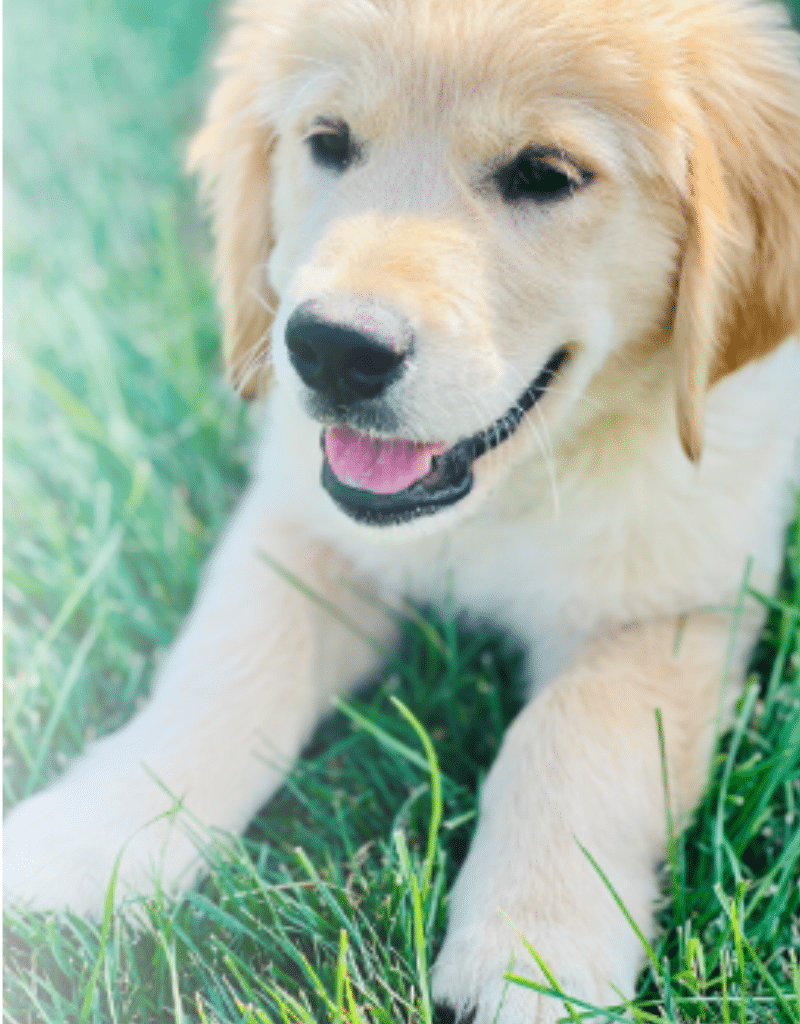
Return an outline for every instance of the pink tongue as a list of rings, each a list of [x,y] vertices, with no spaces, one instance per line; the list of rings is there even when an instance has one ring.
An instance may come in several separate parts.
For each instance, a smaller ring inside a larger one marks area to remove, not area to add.
[[[383,440],[369,437],[346,427],[334,427],[327,431],[325,437],[325,450],[328,461],[335,474],[345,485],[378,493],[395,493],[403,490],[424,477],[430,471],[432,458],[447,451],[451,446],[444,442],[419,443],[397,439]]]

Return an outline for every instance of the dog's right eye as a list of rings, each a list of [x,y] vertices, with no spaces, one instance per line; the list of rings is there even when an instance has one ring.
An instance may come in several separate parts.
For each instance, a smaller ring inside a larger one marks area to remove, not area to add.
[[[339,172],[345,171],[356,158],[357,151],[348,126],[345,122],[324,120],[316,123],[313,132],[307,137],[307,141],[313,161],[319,166]]]

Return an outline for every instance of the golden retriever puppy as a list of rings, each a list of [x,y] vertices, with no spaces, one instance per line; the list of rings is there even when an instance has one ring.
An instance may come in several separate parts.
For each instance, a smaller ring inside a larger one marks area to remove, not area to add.
[[[567,991],[600,1003],[633,993],[641,945],[576,841],[592,853],[643,930],[648,931],[666,832],[655,711],[661,709],[676,814],[691,811],[704,786],[717,716],[736,693],[722,684],[727,657],[738,680],[761,620],[745,610],[730,652],[731,614],[749,558],[757,587],[774,586],[800,447],[800,72],[797,39],[771,4],[727,0],[239,0],[220,56],[220,80],[189,156],[211,204],[229,373],[244,395],[268,394],[264,438],[251,485],[211,565],[195,608],[163,667],[151,702],[127,727],[92,747],[58,784],[15,809],[6,826],[6,892],[32,905],[98,912],[118,852],[123,889],[191,885],[197,852],[178,821],[157,819],[178,795],[197,820],[238,832],[276,788],[331,702],[374,668],[373,650],[276,570],[265,553],[387,645],[394,630],[378,609],[400,594],[432,602],[451,592],[458,606],[505,623],[530,646],[531,699],[509,731],[482,793],[480,823],[450,899],[449,929],[432,977],[436,997],[481,1024],[494,1020],[511,954],[519,972],[537,972],[514,928],[531,940]],[[564,1007],[524,989],[511,988],[499,1021],[554,1021]],[[383,600],[364,602],[365,585]]]

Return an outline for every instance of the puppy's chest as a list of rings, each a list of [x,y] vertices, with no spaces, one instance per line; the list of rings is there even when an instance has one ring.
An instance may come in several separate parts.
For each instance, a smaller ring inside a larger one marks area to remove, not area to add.
[[[388,591],[417,601],[456,609],[478,619],[486,618],[505,626],[523,642],[550,653],[544,658],[546,662],[566,656],[587,636],[602,626],[622,623],[670,610],[665,605],[683,605],[688,595],[702,590],[699,581],[681,577],[681,566],[676,563],[677,551],[647,529],[640,530],[621,509],[599,509],[597,504],[587,515],[553,515],[552,511],[493,521],[492,516],[481,516],[445,534],[404,546],[347,545],[347,552],[359,569],[369,574]]]
[[[519,479],[526,500],[516,503],[513,484],[491,501],[472,519],[446,532],[405,545],[346,544],[348,556],[389,591],[418,601],[447,606],[503,624],[532,650],[539,674],[557,670],[587,636],[601,629],[659,616],[680,614],[694,607],[733,600],[738,591],[747,559],[752,555],[769,576],[775,571],[777,552],[765,549],[777,532],[768,528],[763,536],[753,536],[752,523],[760,523],[759,534],[775,515],[768,501],[760,501],[745,515],[742,498],[729,490],[668,486],[662,477],[659,488],[645,475],[630,474],[612,484],[574,484],[564,476],[557,506],[548,488],[531,489],[531,480]]]

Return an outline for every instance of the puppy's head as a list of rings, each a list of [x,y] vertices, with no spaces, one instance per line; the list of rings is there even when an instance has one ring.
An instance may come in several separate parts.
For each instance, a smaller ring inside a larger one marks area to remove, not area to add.
[[[241,0],[220,57],[221,78],[190,154],[211,203],[229,375],[245,397],[263,393],[273,375],[322,443],[322,484],[344,514],[374,526],[449,521],[478,504],[512,466],[541,447],[543,434],[555,443],[597,413],[597,404],[635,404],[643,382],[673,372],[679,436],[690,459],[701,454],[704,395],[720,378],[769,351],[800,327],[800,74],[796,41],[775,9],[732,0],[619,0],[601,6],[587,0],[452,0],[432,5],[429,0]],[[633,383],[619,388],[620,366]]]

